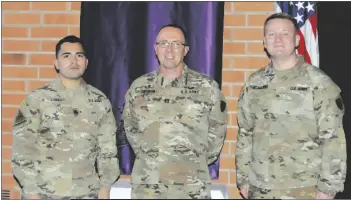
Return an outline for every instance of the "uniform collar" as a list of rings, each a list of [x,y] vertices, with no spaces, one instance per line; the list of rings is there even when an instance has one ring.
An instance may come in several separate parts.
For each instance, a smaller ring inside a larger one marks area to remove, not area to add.
[[[305,62],[305,60],[303,56],[299,55],[298,56],[298,61],[295,65],[295,66],[289,69],[290,71],[294,71],[302,67]],[[269,77],[274,76],[275,74],[275,70],[274,70],[272,62],[271,61],[265,71],[265,75]]]
[[[55,79],[53,83],[54,86],[59,90],[64,90],[68,88],[63,84],[59,75],[60,74],[58,74]],[[84,90],[82,91],[87,91],[87,84],[82,77],[80,83],[80,88]]]
[[[165,83],[165,79],[163,75],[160,71],[160,67],[157,71],[156,74],[156,80],[155,85],[162,87],[166,87],[170,86],[171,87],[175,87],[186,86],[187,84],[188,74],[189,70],[187,65],[185,63],[182,71],[180,75],[181,76],[179,76],[175,78],[168,84]]]

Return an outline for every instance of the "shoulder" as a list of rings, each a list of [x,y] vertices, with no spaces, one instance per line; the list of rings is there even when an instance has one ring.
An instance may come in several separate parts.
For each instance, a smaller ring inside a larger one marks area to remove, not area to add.
[[[157,77],[156,71],[154,71],[149,73],[148,73],[141,76],[137,78],[133,81],[128,89],[127,93],[134,94],[135,91],[139,88],[145,87],[145,86],[153,83]]]
[[[194,83],[206,88],[216,89],[220,89],[218,84],[217,81],[210,77],[202,73],[196,71],[192,69],[188,69],[188,76],[191,82],[194,84]]]
[[[87,84],[87,88],[89,96],[89,101],[100,102],[100,104],[106,108],[112,107],[109,99],[106,95],[106,94],[102,92],[102,91],[95,87],[89,84]]]
[[[23,99],[22,105],[25,101],[27,105],[39,105],[43,100],[44,99],[48,97],[52,97],[56,96],[57,92],[58,92],[56,87],[55,86],[54,81],[49,81],[49,82],[38,88],[28,93],[24,100]]]
[[[326,74],[323,70],[319,68],[314,66],[307,63],[304,63],[304,66],[307,72],[309,77],[313,84],[314,89],[325,90],[327,91],[325,92],[340,93],[341,91],[339,87],[331,78],[331,77]]]
[[[255,71],[250,75],[248,77],[246,83],[247,81],[247,85],[253,84],[257,84],[261,82],[271,75],[272,73],[270,65],[265,66]]]

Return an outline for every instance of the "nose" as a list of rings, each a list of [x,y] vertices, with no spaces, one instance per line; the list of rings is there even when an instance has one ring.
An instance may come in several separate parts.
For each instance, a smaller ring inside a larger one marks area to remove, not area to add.
[[[78,55],[73,56],[71,57],[71,61],[72,63],[76,63],[78,59]]]
[[[276,34],[275,37],[275,41],[278,41],[276,40],[281,41],[282,40],[283,34]]]
[[[170,45],[166,47],[166,51],[169,52],[173,52],[174,48],[173,49],[173,45]]]

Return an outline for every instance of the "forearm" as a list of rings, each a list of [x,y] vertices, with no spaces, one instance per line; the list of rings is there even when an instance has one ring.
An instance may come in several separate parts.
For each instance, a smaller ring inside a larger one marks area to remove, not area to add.
[[[13,130],[13,140],[12,152],[13,150],[12,159],[12,168],[13,174],[18,180],[23,187],[24,196],[26,196],[40,193],[40,189],[37,185],[38,170],[36,169],[36,165],[41,154],[37,147],[36,141],[38,136],[37,131],[38,131],[39,123],[38,119],[33,116],[28,115],[24,118],[20,118],[19,116],[23,116],[20,110],[15,120]],[[29,112],[24,111],[25,115]]]
[[[214,126],[210,127],[210,129],[208,139],[208,143],[209,147],[208,152],[208,164],[210,164],[217,160],[222,148],[224,144],[226,132],[226,125],[225,123],[223,124],[218,124]]]
[[[131,118],[127,118],[125,119],[124,120],[124,124],[125,132],[127,139],[133,150],[136,156],[140,150],[140,145],[138,141],[138,138],[140,134],[139,128],[138,130],[136,123]]]
[[[340,128],[337,132],[334,137],[332,137],[325,141],[321,147],[322,151],[321,168],[320,174],[317,185],[317,189],[321,192],[333,196],[338,192],[344,191],[344,184],[346,177],[346,169],[347,171],[346,161],[347,157],[346,152],[346,145],[344,131]]]
[[[100,179],[100,188],[111,188],[111,187],[115,182],[119,176],[120,174],[119,166],[118,163],[118,159],[115,157],[108,157],[102,158],[104,157],[99,157],[98,160],[98,168]]]
[[[237,183],[237,187],[242,187],[248,185],[249,183],[248,177],[250,172],[251,155],[252,147],[252,133],[248,131],[243,128],[240,128],[239,130],[236,148],[236,153],[235,157],[236,163]]]

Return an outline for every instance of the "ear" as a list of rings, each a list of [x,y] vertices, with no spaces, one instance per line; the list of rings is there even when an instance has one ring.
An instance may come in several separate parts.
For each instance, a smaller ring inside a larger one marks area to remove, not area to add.
[[[298,47],[300,43],[300,35],[298,34],[296,34],[296,40],[295,38],[296,44],[295,42],[295,47]]]
[[[266,42],[265,37],[262,42],[263,42],[263,44],[264,48],[268,48],[266,46]]]
[[[157,56],[157,46],[158,45],[154,44],[154,51]]]
[[[189,46],[185,46],[184,51],[184,55],[185,57],[190,49],[190,47]]]
[[[58,60],[56,58],[54,61],[54,66],[56,70],[59,70],[57,66],[58,66]]]
[[[88,67],[88,61],[90,60],[86,59],[85,69],[86,68]]]

